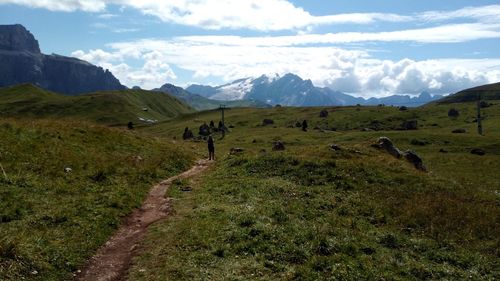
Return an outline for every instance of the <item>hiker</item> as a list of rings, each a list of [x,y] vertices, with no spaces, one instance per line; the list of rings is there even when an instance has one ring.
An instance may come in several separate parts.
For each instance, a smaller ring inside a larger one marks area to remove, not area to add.
[[[215,152],[214,141],[211,135],[208,138],[207,145],[208,143],[209,156],[209,160],[215,160]]]

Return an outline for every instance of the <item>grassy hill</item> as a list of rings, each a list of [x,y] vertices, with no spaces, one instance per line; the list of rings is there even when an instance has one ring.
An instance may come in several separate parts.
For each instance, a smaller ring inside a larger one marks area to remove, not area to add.
[[[176,214],[169,220],[153,226],[144,244],[145,254],[135,259],[129,278],[133,280],[201,280],[205,279],[260,280],[458,280],[466,279],[485,280],[498,280],[500,231],[499,178],[500,160],[500,104],[496,104],[483,110],[486,136],[475,134],[475,103],[433,105],[402,111],[392,107],[331,107],[327,118],[319,118],[320,108],[231,109],[226,112],[226,124],[235,128],[222,139],[216,137],[216,167],[200,180],[193,182],[177,182],[178,187],[169,190],[169,196],[174,197]],[[219,112],[202,112],[146,128],[148,133],[178,139],[185,126],[196,130],[199,125],[219,118]],[[429,172],[418,171],[411,164],[370,146],[381,136],[389,137],[401,150],[412,149],[421,156]],[[201,156],[206,156],[206,144],[202,142],[186,142]],[[418,120],[418,130],[399,130],[405,120]],[[272,151],[272,141],[283,140],[286,151]],[[305,119],[309,122],[309,130],[305,133],[293,125]],[[459,118],[449,118],[446,113],[452,106],[461,112]],[[485,149],[486,156],[470,154],[473,148]],[[262,125],[263,118],[274,119],[274,125]],[[228,154],[233,147],[243,148],[243,153]],[[451,133],[459,127],[468,131],[463,134]],[[192,192],[181,192],[187,184],[193,188]],[[332,142],[342,149],[337,151],[330,148]]]
[[[453,103],[468,102],[477,101],[479,95],[482,100],[500,100],[500,83],[493,83],[495,84],[490,84],[472,88],[461,91],[455,94],[451,95],[439,100],[436,102],[441,104],[448,103]]]
[[[193,160],[192,154],[172,142],[155,138],[141,137],[137,132],[106,127],[80,121],[70,121],[15,119],[0,118],[0,280],[69,280],[72,273],[82,266],[98,247],[105,242],[121,222],[121,218],[139,206],[153,184],[189,168]],[[71,168],[72,172],[65,172],[65,168]]]
[[[162,121],[193,111],[191,107],[173,97],[163,93],[140,90],[129,90],[100,92],[76,96],[66,96],[53,93],[44,90],[30,84],[24,84],[0,89],[0,116],[17,117],[58,118],[73,118],[114,125],[124,125],[131,121],[136,124],[146,123],[150,120]]]

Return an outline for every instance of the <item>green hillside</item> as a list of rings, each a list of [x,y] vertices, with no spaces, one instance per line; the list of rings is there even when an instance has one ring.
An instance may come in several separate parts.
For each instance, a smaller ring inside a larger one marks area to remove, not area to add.
[[[448,103],[455,103],[466,102],[477,101],[479,95],[482,100],[500,100],[500,83],[493,83],[495,84],[490,84],[472,88],[464,90],[452,95],[446,97],[436,102],[441,104]]]
[[[49,92],[29,84],[24,84],[0,89],[0,116],[15,117],[50,118],[76,118],[105,124],[120,125],[126,124],[131,121],[136,124],[146,123],[165,120],[194,111],[191,107],[173,97],[163,93],[140,90],[106,91],[76,96],[65,96]]]
[[[152,185],[184,170],[192,164],[193,156],[181,147],[169,141],[140,136],[134,131],[116,129],[79,121],[35,120],[7,119],[0,116],[0,280],[70,280],[72,273],[85,264],[86,260],[110,237],[120,223],[123,217],[139,206]],[[66,172],[65,168],[70,168],[72,172]]]
[[[134,280],[358,280],[494,280],[499,278],[500,209],[498,193],[500,189],[500,103],[483,109],[485,136],[478,136],[475,127],[475,102],[429,106],[402,111],[394,107],[331,107],[327,118],[319,118],[320,108],[231,109],[226,112],[226,124],[234,128],[222,139],[216,134],[216,166],[197,182],[181,182],[167,193],[175,199],[175,215],[167,221],[154,225],[144,244],[145,254],[136,258],[129,279]],[[184,128],[189,126],[195,133],[202,123],[220,119],[220,112],[198,113],[144,129],[150,134],[179,138]],[[382,136],[389,137],[400,150],[411,149],[421,156],[429,172],[418,171],[408,162],[371,146]],[[202,157],[206,157],[206,142],[185,142]],[[401,130],[401,124],[407,120],[418,120],[418,130]],[[286,151],[272,151],[272,143],[278,139],[284,142]],[[305,132],[293,125],[306,119],[310,128]],[[452,106],[461,112],[459,117],[451,118],[446,114]],[[483,156],[471,154],[473,148],[483,149],[487,153]],[[230,155],[230,148],[242,148],[243,152]],[[263,126],[263,118],[273,119],[274,124]],[[451,133],[459,127],[467,131],[462,134]],[[185,186],[191,186],[193,192],[182,192]],[[331,149],[330,144],[337,144],[340,150]]]

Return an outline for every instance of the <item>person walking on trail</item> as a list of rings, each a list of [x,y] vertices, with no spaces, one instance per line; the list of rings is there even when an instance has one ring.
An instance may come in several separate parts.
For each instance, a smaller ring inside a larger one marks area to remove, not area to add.
[[[215,152],[214,141],[211,135],[208,138],[207,145],[208,143],[209,159],[210,160],[215,160]]]

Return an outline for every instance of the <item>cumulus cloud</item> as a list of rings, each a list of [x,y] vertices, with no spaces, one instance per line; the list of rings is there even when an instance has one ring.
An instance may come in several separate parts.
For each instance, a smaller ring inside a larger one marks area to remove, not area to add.
[[[245,77],[256,77],[268,73],[283,74],[289,72],[295,73],[306,79],[311,79],[317,86],[326,86],[336,90],[366,96],[381,96],[393,94],[416,94],[425,90],[434,93],[449,93],[472,86],[500,80],[500,59],[473,60],[469,59],[449,59],[417,61],[406,59],[395,61],[374,59],[368,51],[350,50],[329,46],[309,46],[305,47],[287,46],[266,46],[237,44],[233,45],[193,41],[189,41],[185,38],[173,40],[143,40],[108,44],[109,51],[95,50],[74,52],[73,55],[108,68],[123,82],[129,86],[136,85],[146,88],[155,88],[176,77],[175,73],[171,70],[170,65],[193,72],[193,78],[217,77],[227,82]],[[131,58],[143,60],[144,64],[139,68],[123,67],[124,62]]]
[[[116,52],[109,52],[99,49],[87,51],[77,50],[70,55],[100,66],[111,71],[122,83],[130,87],[138,85],[143,88],[150,89],[158,87],[169,81],[177,79],[176,75],[167,62],[167,59],[161,51],[151,49],[145,52],[135,52],[128,53],[122,51]],[[126,63],[126,59],[132,57],[144,61],[141,67],[131,67]]]

